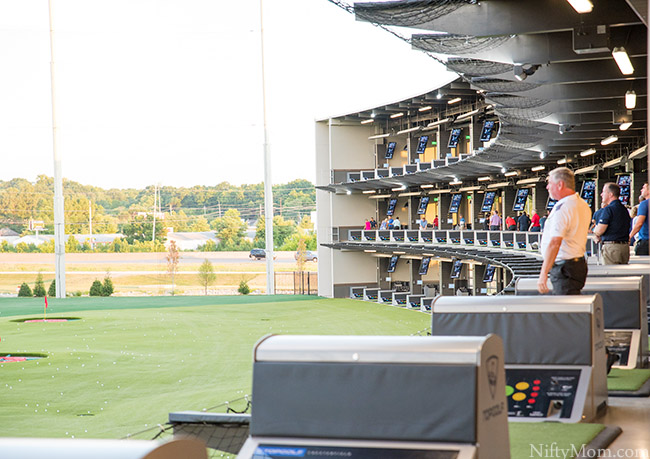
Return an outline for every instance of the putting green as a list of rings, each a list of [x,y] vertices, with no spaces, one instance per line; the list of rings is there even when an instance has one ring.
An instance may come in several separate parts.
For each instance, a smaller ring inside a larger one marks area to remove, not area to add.
[[[606,426],[599,424],[572,424],[545,422],[534,423],[510,422],[509,427],[511,450],[511,459],[526,459],[548,457],[560,457],[573,458],[582,446],[592,441]],[[565,457],[564,452],[570,452]]]
[[[650,370],[646,369],[621,369],[613,368],[607,377],[607,387],[609,391],[627,391],[631,392],[639,390],[644,383],[650,378]]]
[[[169,412],[210,408],[250,392],[253,344],[267,333],[306,334],[409,335],[430,326],[430,316],[416,311],[352,300],[311,297],[250,297],[74,298],[49,302],[48,318],[73,314],[82,320],[54,323],[23,323],[11,321],[22,313],[31,317],[42,311],[42,300],[0,300],[0,354],[12,354],[22,352],[47,353],[48,357],[41,360],[0,364],[0,436],[120,438],[166,422]]]

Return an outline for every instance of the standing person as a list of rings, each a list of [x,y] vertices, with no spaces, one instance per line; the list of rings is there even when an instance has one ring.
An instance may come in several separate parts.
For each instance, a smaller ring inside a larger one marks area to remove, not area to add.
[[[380,224],[379,230],[386,230],[388,226],[388,217],[385,217]]]
[[[538,280],[538,291],[543,294],[549,293],[547,282],[550,277],[553,287],[553,295],[579,295],[584,285],[587,274],[587,264],[584,257],[591,214],[589,206],[575,191],[575,178],[573,172],[564,166],[553,170],[549,174],[547,188],[551,198],[558,200],[546,221],[545,230],[542,234],[541,251],[544,260]]]
[[[371,228],[371,224],[369,220],[367,219],[366,218],[365,223],[364,229],[366,230],[370,230]]]
[[[628,264],[630,255],[629,240],[629,231],[631,219],[629,213],[619,199],[620,193],[620,187],[612,181],[604,184],[601,194],[602,202],[605,206],[599,214],[597,224],[593,231],[598,242],[602,242],[601,256],[604,264],[610,265],[615,264]]]
[[[630,216],[632,220],[630,230],[632,230],[636,224],[638,220],[638,205],[632,208],[630,212]],[[631,237],[630,238],[630,245],[633,247],[637,236],[635,235]]]
[[[644,199],[639,205],[637,216],[637,221],[629,236],[631,238],[638,233],[637,240],[635,247],[635,255],[648,255],[649,253],[648,246],[649,248],[648,215],[648,197],[649,193],[648,184],[646,181],[641,190],[641,195]]]
[[[501,218],[496,210],[492,210],[492,215],[490,218],[490,230],[495,231],[499,231],[501,227]]]
[[[549,213],[549,211],[547,210],[544,216],[540,218],[540,223],[541,231],[544,231],[545,224],[547,220]]]
[[[515,231],[516,229],[516,222],[514,218],[510,215],[506,218],[505,225],[506,225],[506,229],[510,231]]]
[[[439,219],[436,215],[433,221],[433,229],[436,229],[436,231],[439,227]]]
[[[396,217],[393,222],[393,229],[400,230],[401,228],[401,223],[399,219],[399,217]]]
[[[371,229],[376,229],[377,227],[377,223],[373,216],[370,219],[370,223]]]
[[[527,215],[525,211],[524,210],[519,217],[517,222],[518,230],[523,232],[527,231],[530,225],[530,220]]]
[[[465,218],[461,215],[459,215],[459,229],[464,231],[466,223]]]
[[[533,232],[541,232],[541,228],[540,217],[536,210],[531,211],[533,214],[531,219],[531,223],[528,229],[528,231]]]
[[[426,219],[424,213],[421,217],[421,218],[418,223],[419,225],[419,229],[422,230],[426,229],[428,223]]]

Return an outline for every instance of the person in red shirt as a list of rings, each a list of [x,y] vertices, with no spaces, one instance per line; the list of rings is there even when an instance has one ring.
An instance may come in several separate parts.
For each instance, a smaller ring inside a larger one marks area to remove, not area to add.
[[[533,210],[533,214],[531,218],[531,224],[528,230],[528,231],[535,232],[541,232],[540,217],[536,211],[537,210]]]
[[[433,221],[433,227],[434,229],[438,229],[439,221],[438,216],[436,216]]]
[[[515,219],[511,216],[508,216],[506,219],[506,226],[507,230],[514,231],[516,230],[516,223]]]

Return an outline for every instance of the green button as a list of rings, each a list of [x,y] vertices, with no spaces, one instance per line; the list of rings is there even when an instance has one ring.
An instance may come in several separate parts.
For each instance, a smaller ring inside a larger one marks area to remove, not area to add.
[[[506,397],[507,397],[511,396],[514,392],[514,388],[512,386],[506,385]]]

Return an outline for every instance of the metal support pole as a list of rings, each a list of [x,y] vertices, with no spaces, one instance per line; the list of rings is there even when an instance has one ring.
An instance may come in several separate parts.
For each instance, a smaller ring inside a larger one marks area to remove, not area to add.
[[[55,76],[54,39],[52,5],[52,0],[48,0],[51,62],[50,64],[51,76],[52,121],[53,139],[54,179],[54,210],[55,274],[56,298],[65,298],[66,294],[65,277],[65,232],[64,205],[62,181],[62,161],[59,154],[57,124],[56,117]]]
[[[261,64],[262,86],[263,112],[264,138],[264,173],[265,229],[266,261],[266,280],[267,286],[266,290],[267,294],[271,295],[275,293],[274,278],[274,265],[273,226],[273,200],[271,170],[271,155],[270,146],[268,140],[266,97],[264,57],[263,7],[263,0],[260,0],[260,25],[261,47]]]

